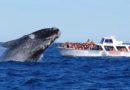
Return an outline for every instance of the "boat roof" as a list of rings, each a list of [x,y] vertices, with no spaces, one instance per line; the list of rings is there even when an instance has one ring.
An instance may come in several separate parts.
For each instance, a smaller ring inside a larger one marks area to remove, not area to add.
[[[101,40],[100,44],[97,45],[101,45],[112,46],[130,46],[130,43],[123,43],[123,41],[121,41],[117,40],[115,36],[111,36],[107,37],[103,37]]]

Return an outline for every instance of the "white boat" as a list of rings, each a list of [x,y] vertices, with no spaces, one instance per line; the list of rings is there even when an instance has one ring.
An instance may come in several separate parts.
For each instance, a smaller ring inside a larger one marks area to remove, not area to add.
[[[91,57],[106,56],[115,56],[113,57],[119,56],[117,57],[121,56],[130,57],[130,44],[125,44],[121,41],[119,41],[113,36],[109,36],[111,37],[103,37],[100,43],[99,44],[95,44],[97,45],[95,46],[99,48],[89,49],[79,50],[71,48],[58,47],[60,52],[62,56],[70,56],[77,57],[75,56],[79,57],[81,56],[82,57]]]

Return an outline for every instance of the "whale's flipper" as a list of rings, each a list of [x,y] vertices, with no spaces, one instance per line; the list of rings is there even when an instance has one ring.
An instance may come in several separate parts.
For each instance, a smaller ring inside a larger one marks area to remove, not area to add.
[[[8,48],[12,48],[17,46],[22,43],[27,39],[27,36],[26,35],[18,39],[9,41],[4,43],[1,43],[1,46]]]
[[[18,39],[6,42],[1,44],[4,47],[9,49],[5,52],[5,53],[3,57],[6,60],[10,60],[25,61],[37,61],[40,57],[43,52],[57,39],[60,35],[60,32],[58,28],[44,28],[46,29],[42,29],[32,33],[24,36]]]

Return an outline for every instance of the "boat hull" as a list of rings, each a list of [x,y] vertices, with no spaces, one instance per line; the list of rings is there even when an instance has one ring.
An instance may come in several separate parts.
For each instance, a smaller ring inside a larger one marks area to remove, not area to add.
[[[71,49],[63,48],[59,48],[60,53],[62,56],[66,56],[79,57],[96,57],[107,56],[118,57],[122,57],[122,56],[126,57],[130,57],[130,52],[124,52],[110,51],[106,51],[92,50],[79,50]]]
[[[102,56],[102,51],[100,51],[92,50],[94,51],[90,50],[80,50],[70,49],[60,48],[59,50],[62,56],[79,56],[77,57],[82,56],[93,56],[97,57],[98,56]]]

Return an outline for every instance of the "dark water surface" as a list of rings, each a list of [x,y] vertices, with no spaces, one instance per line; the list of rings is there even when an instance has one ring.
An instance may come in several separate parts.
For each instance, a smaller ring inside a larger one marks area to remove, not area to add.
[[[0,62],[0,90],[130,90],[130,58],[121,57],[119,58],[103,57],[101,58],[97,57],[93,58],[89,57],[90,58],[85,58],[77,57],[79,58],[64,57],[60,56],[58,50],[54,47],[57,45],[53,45],[53,46],[49,48],[47,52],[45,54],[44,59],[40,62],[35,63],[23,62],[24,63],[18,62]]]

